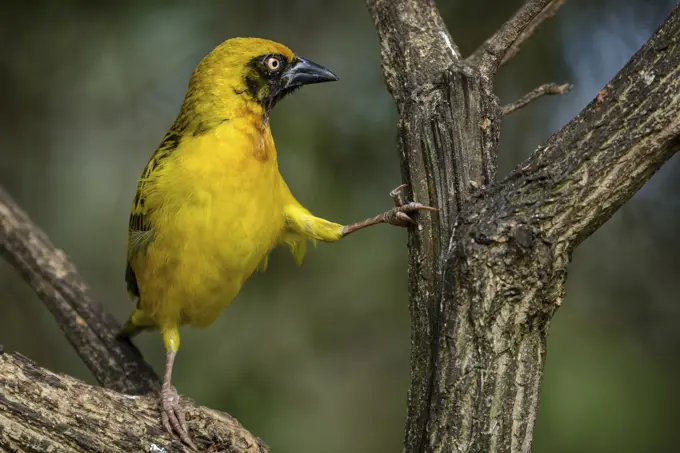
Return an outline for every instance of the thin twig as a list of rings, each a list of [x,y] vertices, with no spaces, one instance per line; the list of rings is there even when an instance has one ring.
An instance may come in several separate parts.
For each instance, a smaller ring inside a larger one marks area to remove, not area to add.
[[[150,366],[145,362],[140,353],[129,341],[116,339],[116,335],[120,325],[113,316],[89,296],[89,288],[65,254],[53,246],[47,237],[5,191],[0,188],[0,252],[19,272],[27,283],[33,288],[52,314],[72,345],[99,383],[110,389],[129,394],[145,393],[159,389],[158,378]]]
[[[521,108],[543,96],[548,95],[556,95],[568,93],[572,89],[573,85],[569,84],[565,84],[559,85],[555,83],[548,83],[540,86],[511,103],[502,107],[502,111],[503,115],[507,115]]]
[[[479,67],[482,72],[489,77],[493,76],[499,67],[517,54],[521,45],[532,36],[543,22],[553,16],[567,0],[528,0],[505,24],[468,58],[469,62]]]

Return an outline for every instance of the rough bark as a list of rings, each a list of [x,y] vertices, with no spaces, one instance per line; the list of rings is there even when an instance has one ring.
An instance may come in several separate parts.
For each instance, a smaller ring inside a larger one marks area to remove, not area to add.
[[[177,440],[171,440],[158,421],[157,400],[155,396],[132,396],[101,388],[93,387],[72,378],[42,369],[25,357],[18,354],[0,353],[0,452],[62,452],[66,453],[87,452],[127,453],[134,452],[182,452],[188,450]],[[182,399],[193,440],[201,451],[232,453],[264,453],[269,450],[260,440],[254,437],[229,415],[199,406],[187,398]]]
[[[405,452],[530,452],[549,324],[563,297],[568,265],[573,248],[603,223],[650,178],[653,173],[680,148],[680,51],[680,7],[586,109],[501,182],[493,183],[501,115],[490,84],[497,68],[561,1],[531,0],[466,62],[453,53],[445,54],[444,45],[452,44],[442,24],[432,0],[366,0],[380,38],[382,63],[388,89],[392,94],[398,111],[398,145],[404,179],[413,189],[414,200],[441,208],[439,214],[420,218],[421,229],[410,233],[409,250],[410,307],[412,319],[411,380],[405,438]]]

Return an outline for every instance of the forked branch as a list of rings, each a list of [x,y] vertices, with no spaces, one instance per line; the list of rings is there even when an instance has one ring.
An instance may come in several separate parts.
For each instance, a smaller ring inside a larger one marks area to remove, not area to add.
[[[652,174],[680,148],[680,7],[598,96],[579,116],[572,120],[503,181],[494,182],[500,112],[491,88],[496,70],[559,5],[547,0],[531,0],[466,62],[451,59],[446,68],[411,56],[432,54],[427,40],[417,40],[418,33],[432,38],[444,34],[430,0],[420,2],[429,20],[405,12],[399,5],[417,9],[416,0],[366,0],[380,35],[383,70],[398,111],[398,149],[404,180],[414,189],[414,199],[441,209],[409,236],[409,282],[412,337],[411,372],[404,452],[412,453],[460,451],[480,453],[530,453],[538,405],[550,320],[563,300],[567,267],[574,247],[604,222],[650,178]],[[548,86],[531,94],[522,103],[554,89]],[[403,82],[422,80],[421,85]]]

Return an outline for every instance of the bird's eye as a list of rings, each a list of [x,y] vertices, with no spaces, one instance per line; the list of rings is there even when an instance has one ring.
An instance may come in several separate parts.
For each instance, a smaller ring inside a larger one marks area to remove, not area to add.
[[[279,58],[275,56],[270,56],[265,59],[265,64],[270,71],[275,71],[279,70],[282,65],[281,62],[280,58]]]

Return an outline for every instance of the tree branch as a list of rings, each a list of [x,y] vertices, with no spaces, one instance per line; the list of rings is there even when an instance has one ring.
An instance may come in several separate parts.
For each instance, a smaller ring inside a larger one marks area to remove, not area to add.
[[[471,64],[478,67],[482,73],[492,78],[500,66],[506,63],[518,53],[521,45],[533,35],[543,22],[554,16],[560,7],[564,4],[567,0],[528,0],[505,24],[467,59]]]
[[[546,239],[557,244],[567,254],[602,224],[624,203],[631,198],[662,164],[680,149],[680,31],[680,4],[668,19],[615,77],[581,113],[557,133],[524,164],[515,170],[502,185],[495,202],[503,198],[510,202],[505,212],[533,216],[540,220],[537,226]]]
[[[103,309],[102,305],[90,298],[89,289],[65,254],[53,246],[45,234],[33,224],[26,213],[20,209],[9,195],[0,188],[0,252],[20,273],[26,282],[34,288],[40,298],[55,317],[59,325],[79,355],[98,381],[105,387],[128,394],[145,393],[159,389],[157,376],[138,351],[130,342],[117,339],[116,334],[120,326],[114,317]]]
[[[73,453],[109,452],[113,453],[146,452],[182,452],[186,450],[178,440],[171,440],[158,421],[156,396],[130,396],[91,386],[72,378],[45,370],[19,354],[0,353],[0,450],[9,452],[46,451]],[[201,450],[228,453],[265,453],[269,450],[260,440],[254,437],[229,415],[199,406],[187,398],[182,399],[193,440]]]
[[[546,95],[553,95],[564,94],[570,91],[572,88],[572,84],[565,84],[559,85],[555,83],[551,83],[549,84],[545,84],[540,86],[513,102],[502,107],[502,111],[503,115],[507,115]]]

